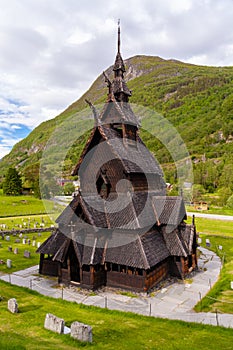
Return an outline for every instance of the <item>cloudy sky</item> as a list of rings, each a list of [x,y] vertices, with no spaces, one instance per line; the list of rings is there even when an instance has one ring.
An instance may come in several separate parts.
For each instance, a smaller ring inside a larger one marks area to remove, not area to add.
[[[0,0],[0,158],[7,154],[15,143],[24,137],[34,128],[43,121],[54,117],[82,95],[98,75],[114,61],[116,50],[117,19],[121,18],[122,38],[121,50],[124,58],[139,54],[157,55],[163,58],[172,58],[197,64],[221,66],[233,65],[233,32],[232,28],[233,10],[233,0],[225,0],[96,0]]]

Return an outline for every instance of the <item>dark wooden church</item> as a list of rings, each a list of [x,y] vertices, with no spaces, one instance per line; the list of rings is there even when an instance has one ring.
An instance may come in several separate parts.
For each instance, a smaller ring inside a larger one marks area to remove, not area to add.
[[[108,88],[108,100],[99,116],[93,105],[89,102],[95,116],[95,125],[79,160],[72,174],[80,176],[80,189],[71,202],[57,219],[58,227],[54,233],[43,243],[37,251],[40,255],[40,262],[39,273],[46,275],[58,276],[58,283],[81,285],[80,287],[93,289],[106,286],[129,289],[135,291],[147,291],[164,279],[170,276],[176,276],[183,278],[197,267],[196,242],[196,232],[194,222],[191,226],[184,222],[186,215],[184,204],[181,197],[172,197],[166,196],[166,188],[162,172],[157,161],[145,146],[139,135],[139,123],[128,102],[131,93],[124,79],[125,67],[120,51],[120,28],[118,28],[118,50],[113,68],[114,74],[113,82],[105,75]]]

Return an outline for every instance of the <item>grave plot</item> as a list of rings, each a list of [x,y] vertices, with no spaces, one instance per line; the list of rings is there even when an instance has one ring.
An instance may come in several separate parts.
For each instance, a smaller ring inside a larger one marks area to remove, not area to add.
[[[42,243],[51,233],[51,232],[34,233],[20,234],[15,235],[11,234],[3,235],[0,230],[0,273],[10,273],[36,265],[39,263],[39,256],[36,252],[37,249]]]

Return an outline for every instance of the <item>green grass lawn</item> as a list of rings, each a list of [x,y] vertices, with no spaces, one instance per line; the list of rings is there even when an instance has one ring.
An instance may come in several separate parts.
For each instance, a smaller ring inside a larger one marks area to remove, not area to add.
[[[207,295],[207,297],[204,297],[201,302],[196,305],[195,310],[198,311],[215,312],[215,310],[225,313],[233,313],[233,291],[231,288],[231,281],[233,281],[233,238],[229,237],[212,236],[206,235],[200,235],[203,239],[202,246],[205,247],[205,239],[209,238],[211,245],[210,249],[217,253],[224,260],[224,264],[221,272],[219,280],[217,282]],[[222,250],[219,249],[219,246],[222,246]],[[220,301],[213,300],[215,299]]]
[[[45,214],[49,212],[53,212],[56,208],[54,208],[54,204],[52,201],[44,200],[43,201],[32,196],[26,195],[28,196],[8,196],[0,195],[0,217],[22,216],[22,215]],[[44,202],[46,206],[46,208],[45,209]]]
[[[197,229],[197,232],[205,234],[222,236],[233,237],[233,221],[227,221],[210,219],[195,217],[195,221]],[[188,217],[187,223],[191,223],[192,219],[191,217]]]
[[[46,297],[40,295],[36,292],[21,288],[2,282],[0,282],[0,294],[4,298],[0,303],[1,322],[0,325],[0,348],[4,350],[38,349],[65,349],[63,350],[79,349],[84,347],[99,350],[103,350],[107,349],[112,350],[116,349],[127,350],[152,350],[194,349],[201,350],[232,349],[233,337],[233,333],[231,329],[225,329],[220,327],[216,327],[178,321],[174,321],[159,319],[121,312],[86,306]],[[46,313],[48,312],[64,319],[68,327],[74,321],[79,321],[93,326],[93,344],[82,344],[73,339],[68,335],[59,335],[44,329],[43,325]],[[7,300],[12,297],[16,297],[19,307],[19,314],[11,314],[7,309]]]
[[[15,239],[20,238],[17,236],[10,236],[10,241],[2,240],[0,235],[0,260],[4,260],[5,264],[0,264],[0,273],[10,273],[36,265],[39,263],[39,255],[35,252],[37,248],[32,246],[33,236],[37,242],[43,242],[50,234],[50,232],[43,232],[40,237],[37,233],[31,233],[23,234],[23,237],[27,236],[31,241],[30,245],[22,243],[22,239],[20,239],[20,243],[15,243]],[[23,256],[25,250],[30,251],[31,255],[30,259]],[[12,260],[12,268],[7,268],[6,262],[8,259]],[[14,254],[14,248],[18,248],[18,254]],[[8,252],[8,248],[10,245],[12,248],[12,252]]]
[[[186,206],[186,210],[190,212],[195,212],[209,214],[226,215],[228,215],[233,216],[233,209],[228,208],[224,207],[210,207],[209,210],[194,210],[193,206]]]

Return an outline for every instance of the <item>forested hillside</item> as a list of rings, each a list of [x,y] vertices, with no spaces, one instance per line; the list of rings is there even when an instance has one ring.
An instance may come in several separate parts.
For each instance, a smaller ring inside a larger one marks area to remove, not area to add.
[[[192,65],[173,60],[164,60],[158,57],[142,56],[136,56],[125,61],[127,71],[126,78],[129,87],[132,91],[131,103],[144,106],[162,115],[177,129],[184,141],[191,157],[194,169],[194,176],[196,187],[200,195],[204,192],[210,193],[218,191],[223,192],[221,197],[225,203],[233,191],[233,67],[212,67]],[[103,103],[106,99],[107,88],[102,74],[96,80],[91,87],[79,100],[75,102],[56,118],[43,123],[33,130],[29,136],[14,146],[10,154],[4,157],[0,163],[0,176],[3,177],[10,165],[16,166],[23,176],[24,183],[29,186],[37,179],[40,159],[46,143],[57,126],[61,125],[70,116],[76,114],[86,108],[85,98],[96,104]],[[172,157],[163,145],[147,131],[142,128],[141,135],[147,145],[162,165],[165,173],[167,182],[175,183],[176,179]],[[76,162],[89,134],[87,131],[69,148],[64,165],[64,176],[69,175],[75,162]],[[106,72],[111,76],[111,66]],[[156,130],[153,130],[153,135],[156,135]]]

